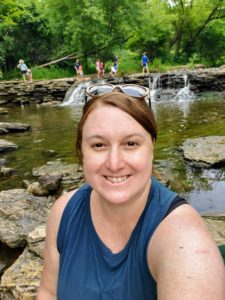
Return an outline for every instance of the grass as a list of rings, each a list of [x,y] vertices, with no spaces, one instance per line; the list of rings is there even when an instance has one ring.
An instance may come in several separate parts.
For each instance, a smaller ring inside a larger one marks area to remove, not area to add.
[[[56,66],[48,66],[50,67],[40,68],[32,68],[32,73],[34,81],[35,80],[44,80],[57,79],[62,78],[75,77],[76,75],[73,69],[63,69]],[[21,75],[19,71],[19,70],[16,69],[6,74],[3,74],[2,78],[0,77],[3,80],[10,80],[21,79]]]
[[[74,71],[73,73],[73,70],[66,69],[62,69],[55,66],[49,66],[51,67],[41,68],[34,68],[32,69],[33,79],[39,80],[44,79],[55,79],[64,78],[73,77],[76,75]]]

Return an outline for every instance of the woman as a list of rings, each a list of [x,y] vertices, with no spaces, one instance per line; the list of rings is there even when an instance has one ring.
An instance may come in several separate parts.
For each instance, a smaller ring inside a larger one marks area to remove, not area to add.
[[[201,219],[192,207],[174,193],[166,188],[151,176],[152,170],[154,145],[157,137],[156,126],[153,114],[144,101],[126,94],[136,89],[121,87],[114,91],[93,98],[84,106],[83,114],[78,127],[77,147],[78,155],[82,162],[87,185],[75,191],[70,192],[57,200],[52,209],[47,228],[44,268],[38,295],[39,300],[54,299],[65,300],[88,299],[97,300],[122,299],[134,300],[159,299],[225,300],[225,281],[224,266],[219,252]],[[89,89],[89,95],[96,95],[96,89]]]

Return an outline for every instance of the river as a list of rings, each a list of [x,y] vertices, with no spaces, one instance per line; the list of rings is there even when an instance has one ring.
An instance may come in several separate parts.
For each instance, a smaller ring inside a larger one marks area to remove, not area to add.
[[[188,199],[193,206],[202,214],[225,214],[225,168],[215,169],[198,169],[187,166],[182,157],[179,147],[186,138],[192,138],[213,135],[225,135],[225,99],[219,97],[209,93],[197,98],[193,100],[163,101],[156,101],[152,103],[152,108],[155,114],[157,120],[159,132],[158,140],[156,144],[155,155],[155,164],[158,170],[167,176],[173,189]],[[0,116],[2,122],[14,122],[27,123],[32,126],[32,130],[27,132],[2,135],[1,138],[11,141],[17,144],[19,148],[15,151],[0,154],[0,159],[3,158],[7,159],[7,167],[15,168],[17,171],[16,175],[6,178],[0,178],[0,190],[5,190],[13,188],[22,188],[22,179],[30,179],[32,168],[40,166],[51,160],[60,159],[65,162],[77,162],[75,151],[76,126],[81,114],[82,105],[48,107],[32,105],[23,107],[8,107],[9,114]],[[55,154],[50,155],[45,150],[54,150]]]

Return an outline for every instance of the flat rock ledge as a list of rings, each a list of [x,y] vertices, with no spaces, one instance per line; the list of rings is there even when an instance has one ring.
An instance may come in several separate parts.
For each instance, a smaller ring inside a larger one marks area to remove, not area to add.
[[[28,124],[18,123],[0,122],[0,134],[7,134],[13,132],[17,132],[29,130],[32,127]]]
[[[0,139],[0,153],[3,152],[15,150],[19,147],[18,146],[12,142],[8,141],[4,139]]]
[[[206,137],[203,137],[191,139],[186,140],[181,147],[185,160],[189,162],[192,165],[198,167],[210,167],[217,166],[217,167],[225,165],[225,136],[210,136]]]
[[[49,210],[51,205],[51,199],[44,197],[38,197],[31,194],[24,189],[13,189],[9,190],[0,192],[0,241],[12,248],[23,247],[27,245],[28,241],[28,237],[31,232],[38,226],[46,223],[49,214]]]

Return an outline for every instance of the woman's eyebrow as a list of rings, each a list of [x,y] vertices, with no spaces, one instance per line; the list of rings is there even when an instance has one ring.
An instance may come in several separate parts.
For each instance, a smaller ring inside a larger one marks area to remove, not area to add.
[[[134,133],[132,134],[131,134],[124,136],[125,139],[129,138],[138,137],[142,137],[143,139],[144,135],[140,133]],[[94,139],[96,138],[97,139],[105,139],[105,136],[101,135],[99,135],[95,134],[97,135],[93,135],[86,137],[88,138],[84,138],[87,140]]]

